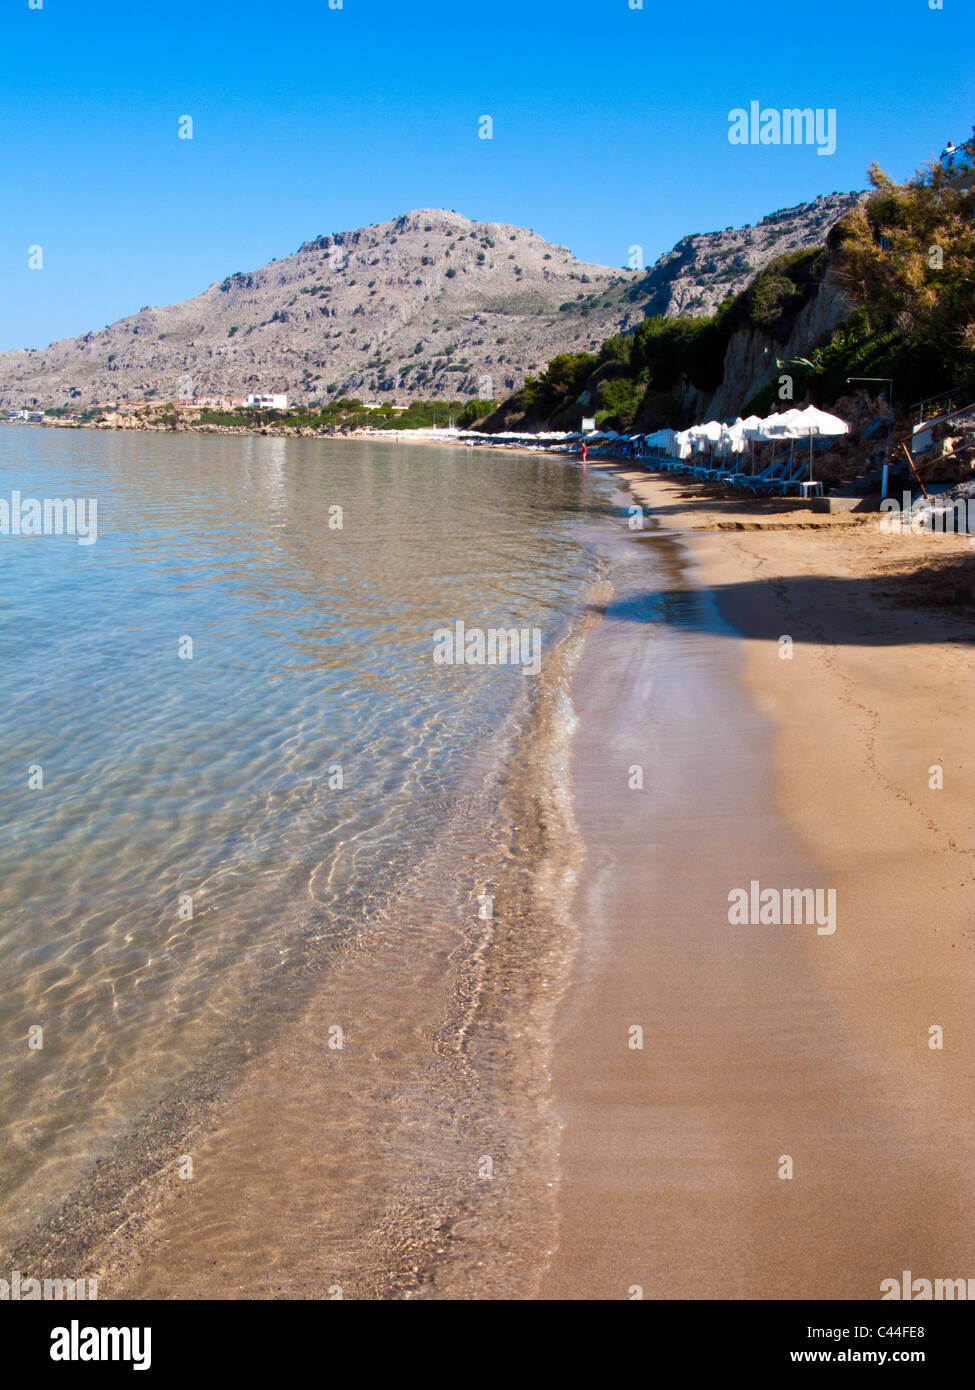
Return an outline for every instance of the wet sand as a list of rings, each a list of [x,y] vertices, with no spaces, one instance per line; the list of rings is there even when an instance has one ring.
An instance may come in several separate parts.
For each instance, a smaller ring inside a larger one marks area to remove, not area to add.
[[[393,901],[307,987],[271,1047],[256,1046],[229,1093],[201,1093],[194,1130],[152,1141],[147,1182],[120,1180],[113,1233],[96,1245],[69,1231],[63,1251],[85,1256],[105,1298],[615,1299],[878,1298],[880,1281],[908,1269],[924,1277],[967,1277],[972,1268],[972,876],[969,626],[954,617],[889,606],[904,559],[931,539],[891,540],[851,520],[717,503],[696,489],[610,468],[662,525],[597,527],[613,586],[594,589],[588,631],[559,662],[545,662],[539,706],[516,747],[503,804],[477,794]],[[838,927],[730,925],[727,894],[755,880],[765,887],[836,888]],[[494,894],[494,919],[479,921],[473,906],[485,890]],[[931,764],[944,766],[944,790],[928,789]],[[930,1026],[944,1028],[944,1049],[928,1048]],[[178,1177],[177,1158],[190,1155],[192,1178]],[[792,660],[779,658],[782,635],[793,638]],[[576,728],[562,706],[570,687]]]
[[[571,722],[565,719],[565,694],[572,667],[596,618],[586,612],[549,657],[519,716],[511,756],[482,785],[476,779],[442,832],[394,898],[379,904],[325,969],[307,977],[302,1005],[267,1044],[257,1050],[182,1143],[193,1168],[184,1179],[172,1158],[164,1171],[119,1200],[115,1228],[95,1249],[86,1268],[98,1273],[100,1297],[147,1299],[524,1299],[532,1297],[554,1239],[558,1128],[551,1106],[547,1066],[552,1018],[573,944],[568,909],[581,851],[565,794]],[[494,910],[482,918],[478,902],[488,892]],[[506,767],[500,801],[494,783]]]
[[[665,600],[639,589],[617,595],[587,646],[572,691],[580,718],[572,764],[577,818],[588,852],[575,911],[583,941],[557,1021],[553,1075],[556,1105],[563,1120],[558,1247],[540,1291],[546,1298],[879,1298],[881,1280],[908,1268],[925,1277],[968,1277],[973,1267],[972,1091],[973,864],[970,625],[949,616],[889,607],[878,592],[926,539],[886,538],[874,528],[804,512],[757,516],[686,485],[615,469],[659,520],[690,542],[690,583],[705,586],[695,601],[682,596],[679,578]],[[727,892],[755,879],[764,886],[837,888],[837,932],[820,936],[814,926],[730,926]],[[628,767],[644,763],[644,791],[627,788]],[[932,765],[944,766],[944,790],[928,788]],[[629,542],[633,548],[669,543],[650,532]],[[643,1027],[642,1051],[627,1046],[633,1024]],[[953,554],[968,546],[962,538],[935,538]],[[943,1050],[928,1046],[933,1025],[944,1028]],[[778,656],[783,634],[794,639],[792,660]],[[657,634],[646,620],[662,609],[667,620]],[[787,1155],[795,1176],[778,1176]]]

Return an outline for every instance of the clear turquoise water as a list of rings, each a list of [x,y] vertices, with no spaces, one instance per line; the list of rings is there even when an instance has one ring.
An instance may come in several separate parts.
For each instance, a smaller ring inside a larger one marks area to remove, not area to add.
[[[85,1165],[253,1009],[270,1009],[292,986],[294,966],[336,941],[408,873],[471,786],[497,765],[532,684],[516,667],[437,667],[432,659],[434,629],[462,619],[469,625],[541,628],[547,652],[581,609],[598,563],[586,539],[599,489],[565,461],[403,444],[6,428],[0,429],[0,495],[97,497],[98,540],[88,547],[67,536],[0,537],[0,664],[3,716],[0,780],[0,1227],[11,1236],[77,1181]],[[43,790],[27,786],[31,765],[43,767]],[[43,1049],[28,1048],[29,1029],[43,1027]],[[179,659],[180,639],[193,638],[193,660]],[[192,920],[180,916],[181,894],[193,897]],[[343,508],[342,530],[328,527],[333,506]],[[337,765],[344,785],[328,786]]]

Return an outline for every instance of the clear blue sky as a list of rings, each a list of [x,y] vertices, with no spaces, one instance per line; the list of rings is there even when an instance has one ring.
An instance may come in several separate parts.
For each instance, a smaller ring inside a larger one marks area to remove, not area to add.
[[[388,219],[414,207],[444,206],[474,218],[522,224],[589,260],[622,266],[632,244],[642,245],[647,264],[684,234],[748,222],[821,193],[862,187],[872,158],[899,177],[939,151],[947,138],[966,139],[975,120],[975,2],[946,0],[940,12],[919,0],[648,0],[641,11],[625,0],[347,0],[335,11],[323,0],[45,0],[37,11],[24,0],[5,0],[0,25],[0,117],[4,138],[0,232],[0,348],[35,346],[96,328],[143,306],[184,300],[223,276],[289,254],[308,237]],[[838,152],[826,158],[807,147],[729,145],[728,112],[753,100],[770,107],[834,107],[837,113]],[[44,270],[28,271],[28,246],[43,246]],[[477,139],[478,117],[493,116],[494,140]],[[177,139],[178,117],[194,120],[194,140]]]

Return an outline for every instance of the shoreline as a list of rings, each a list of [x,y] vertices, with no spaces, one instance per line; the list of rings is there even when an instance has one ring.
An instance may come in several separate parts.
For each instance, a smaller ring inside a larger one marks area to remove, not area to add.
[[[583,596],[600,592],[596,579],[579,597],[579,615],[553,647],[539,683],[529,686],[491,742],[493,773],[474,768],[439,836],[398,890],[288,996],[288,1015],[261,1039],[243,1018],[233,1030],[248,1037],[237,1066],[188,1078],[187,1095],[146,1116],[40,1228],[11,1253],[16,1267],[44,1273],[73,1263],[98,1279],[101,1299],[326,1298],[340,1285],[346,1299],[531,1298],[554,1234],[557,1128],[546,1086],[551,1015],[574,943],[564,899],[577,871],[578,844],[561,774],[571,730],[563,701],[569,672],[594,621]],[[329,1027],[340,1017],[348,1042],[340,1053],[328,1048]],[[179,1182],[174,1159],[183,1152],[193,1157],[193,1182]],[[494,918],[478,920],[478,893],[494,897]],[[488,1156],[499,1181],[483,1183],[477,1166]]]
[[[514,725],[513,742],[499,779],[501,798],[485,797],[477,856],[472,859],[468,808],[443,834],[415,875],[353,951],[336,960],[293,1027],[253,1061],[220,1102],[197,1147],[199,1179],[188,1193],[160,1191],[135,1238],[103,1243],[98,1258],[100,1284],[110,1299],[333,1298],[388,1301],[532,1299],[553,1237],[558,1128],[547,1086],[551,1020],[575,942],[564,903],[580,851],[559,775],[571,728],[563,723],[560,696],[592,620],[585,618],[564,636],[549,672]],[[329,1018],[345,1017],[354,1047],[330,1056],[324,1043]],[[436,888],[446,862],[457,874],[456,903],[449,904]],[[472,909],[485,888],[495,901],[493,915],[481,922]],[[410,954],[409,994],[395,993],[403,958]],[[267,1175],[287,1171],[281,1188]]]
[[[577,903],[577,924],[586,939],[558,1018],[554,1074],[557,1107],[564,1117],[559,1249],[542,1288],[553,1298],[879,1298],[881,1280],[909,1267],[967,1276],[973,1235],[970,1120],[965,1087],[975,1059],[970,1009],[975,934],[971,927],[973,817],[966,803],[975,757],[960,735],[968,707],[970,618],[885,606],[875,590],[925,551],[925,539],[893,538],[829,517],[768,524],[691,484],[663,480],[621,463],[602,465],[685,547],[698,602],[713,603],[718,619],[701,642],[674,589],[669,627],[691,668],[691,692],[666,677],[655,695],[669,714],[654,806],[610,774],[616,750],[648,717],[623,680],[602,678],[597,664],[634,660],[629,632],[597,634],[576,677],[580,723],[573,760],[577,813],[590,852]],[[729,926],[728,890],[752,882],[836,887],[839,920],[835,935],[819,937],[809,926]],[[713,711],[694,707],[694,680],[715,660],[734,676],[730,697],[737,747],[728,739],[728,705],[718,704],[724,727],[715,737]],[[609,620],[616,629],[641,621],[640,595]],[[627,1051],[626,1026],[643,1022],[644,1051]],[[944,765],[944,790],[927,788],[932,765]],[[781,635],[793,636],[793,658],[779,659]],[[634,546],[661,545],[660,531],[646,531]],[[945,1029],[943,1049],[928,1047],[934,1026]],[[949,537],[947,554],[966,552],[965,538]],[[791,1180],[778,1176],[785,1157],[795,1166]]]
[[[973,1230],[964,1090],[975,1047],[967,1013],[975,945],[965,904],[975,865],[965,791],[975,767],[951,716],[966,713],[970,619],[884,608],[872,590],[899,561],[930,554],[931,538],[882,538],[873,519],[739,507],[693,484],[655,477],[621,459],[588,464],[618,486],[619,528],[605,541],[614,593],[593,596],[577,655],[542,698],[576,709],[572,742],[559,754],[538,729],[519,759],[534,770],[543,744],[555,761],[517,786],[506,821],[526,834],[495,847],[501,911],[485,936],[458,931],[446,902],[412,884],[399,909],[412,925],[430,910],[413,992],[392,1021],[376,1015],[375,957],[340,956],[335,974],[310,983],[283,1040],[244,1055],[223,1089],[201,1072],[189,1088],[199,1182],[178,1184],[164,1157],[147,1183],[139,1173],[139,1145],[170,1156],[186,1140],[172,1111],[94,1179],[116,1216],[107,1240],[75,1192],[78,1225],[55,1228],[53,1251],[87,1251],[106,1298],[326,1298],[334,1280],[362,1299],[869,1298],[903,1267],[965,1277]],[[839,928],[728,926],[727,892],[750,882],[836,886]],[[932,806],[901,778],[906,749],[926,775],[931,741],[947,777]],[[365,1056],[338,1059],[323,1043],[336,1011],[369,1038]],[[391,955],[407,945],[395,911],[377,930],[379,980],[393,981]],[[423,1140],[397,1098],[429,1089],[436,1141]],[[556,900],[574,873],[573,820],[584,845],[576,899],[565,918]],[[470,1084],[473,1067],[508,1101],[495,1115]],[[486,883],[457,843],[458,885],[479,893]],[[476,1158],[497,1157],[501,1184],[471,1183]],[[634,498],[649,508],[650,526],[630,533],[625,508]],[[373,1224],[367,1242],[347,1209],[346,1191]],[[927,1049],[928,1024],[945,1027],[945,1050]],[[778,637],[793,632],[794,659],[778,659]],[[644,767],[644,791],[626,787],[633,764]],[[938,550],[968,552],[964,537],[945,537]],[[777,1177],[783,1154],[796,1164],[792,1181]],[[642,1049],[627,1045],[632,1025],[644,1029]],[[368,1113],[367,1144],[352,1143]]]

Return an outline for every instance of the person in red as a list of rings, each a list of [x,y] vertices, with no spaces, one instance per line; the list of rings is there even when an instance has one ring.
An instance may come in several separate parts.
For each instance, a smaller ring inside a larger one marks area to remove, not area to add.
[[[588,455],[588,447],[584,442],[581,447],[582,459],[584,463],[587,461]]]

